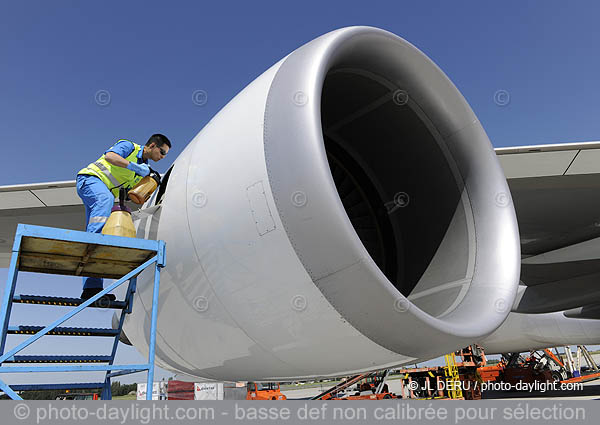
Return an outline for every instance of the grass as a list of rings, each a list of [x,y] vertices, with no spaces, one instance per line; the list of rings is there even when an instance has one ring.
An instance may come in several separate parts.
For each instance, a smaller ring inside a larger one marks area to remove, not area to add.
[[[132,394],[130,395],[115,396],[111,398],[114,400],[136,400],[137,398],[136,394]]]

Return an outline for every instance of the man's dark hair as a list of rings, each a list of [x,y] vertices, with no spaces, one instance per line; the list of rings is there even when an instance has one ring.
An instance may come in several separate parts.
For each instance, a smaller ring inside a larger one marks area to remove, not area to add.
[[[167,137],[162,134],[153,134],[148,140],[145,145],[148,146],[154,142],[157,147],[161,147],[166,144],[170,149],[171,147],[171,143]]]

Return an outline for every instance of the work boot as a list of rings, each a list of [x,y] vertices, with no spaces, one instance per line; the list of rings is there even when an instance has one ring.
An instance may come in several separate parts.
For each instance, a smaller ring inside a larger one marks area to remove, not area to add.
[[[92,297],[97,294],[103,290],[103,288],[84,288],[80,297],[82,300],[86,300]],[[111,294],[106,294],[96,301],[97,304],[103,305],[111,301],[115,301],[116,299],[115,295]]]

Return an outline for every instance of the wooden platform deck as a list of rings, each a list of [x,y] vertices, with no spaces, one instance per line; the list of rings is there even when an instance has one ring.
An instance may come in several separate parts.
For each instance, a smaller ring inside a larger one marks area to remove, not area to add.
[[[20,248],[17,267],[19,271],[78,276],[118,279],[125,275],[156,255],[155,242],[141,239],[112,236],[75,231],[68,231],[71,240],[65,240],[58,234],[56,240],[46,234],[38,236],[26,235],[21,236]],[[29,230],[37,226],[28,226]]]

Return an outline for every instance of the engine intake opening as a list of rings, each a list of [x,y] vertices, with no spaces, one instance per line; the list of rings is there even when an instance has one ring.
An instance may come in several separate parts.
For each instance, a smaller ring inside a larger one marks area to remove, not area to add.
[[[333,68],[326,76],[322,92],[321,111],[323,134],[332,176],[345,211],[364,247],[383,273],[400,292],[430,314],[439,315],[447,311],[464,291],[469,271],[469,244],[468,215],[462,199],[463,187],[449,155],[443,151],[436,139],[437,133],[417,104],[410,98],[410,90],[405,90],[377,73],[366,69],[348,68]]]

